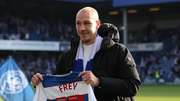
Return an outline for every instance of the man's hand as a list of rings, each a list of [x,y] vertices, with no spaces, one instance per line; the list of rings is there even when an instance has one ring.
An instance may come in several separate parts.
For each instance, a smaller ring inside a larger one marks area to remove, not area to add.
[[[38,73],[37,73],[33,75],[31,79],[33,85],[35,86],[39,84],[41,80],[43,80],[42,74]]]
[[[80,75],[85,83],[88,84],[89,84],[94,87],[98,86],[99,84],[99,79],[90,71],[84,71],[80,73]]]

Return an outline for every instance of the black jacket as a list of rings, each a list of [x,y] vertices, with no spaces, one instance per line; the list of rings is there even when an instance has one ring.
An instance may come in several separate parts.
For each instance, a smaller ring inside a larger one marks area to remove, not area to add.
[[[100,81],[100,85],[99,86],[94,88],[95,95],[98,101],[134,101],[133,98],[136,94],[139,88],[140,82],[139,76],[137,71],[136,69],[136,65],[132,56],[129,50],[123,45],[115,42],[107,38],[104,38],[102,42],[101,49],[96,53],[94,58],[93,61],[93,68],[92,72],[98,77]],[[71,46],[71,50],[66,53],[62,55],[59,61],[59,64],[57,65],[56,74],[62,74],[70,72],[72,69],[74,60],[75,60],[77,50],[79,41],[77,40],[73,40]]]

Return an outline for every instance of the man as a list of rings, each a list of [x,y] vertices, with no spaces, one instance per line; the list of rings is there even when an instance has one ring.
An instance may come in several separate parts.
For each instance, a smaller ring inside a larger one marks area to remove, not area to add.
[[[110,38],[108,37],[101,38],[97,33],[98,29],[100,26],[100,22],[99,17],[97,12],[94,8],[90,7],[85,7],[78,11],[78,12],[76,16],[76,27],[79,38],[79,39],[72,40],[71,49],[67,53],[63,54],[57,66],[56,73],[57,74],[61,74],[68,73],[71,71],[80,72],[80,75],[85,83],[89,84],[94,88],[94,92],[97,99],[97,101],[134,101],[133,98],[136,94],[138,90],[140,83],[140,81],[138,73],[136,69],[136,65],[132,56],[130,52],[125,46],[115,42]],[[36,85],[43,79],[41,74],[37,73],[32,78],[32,82],[35,86]]]

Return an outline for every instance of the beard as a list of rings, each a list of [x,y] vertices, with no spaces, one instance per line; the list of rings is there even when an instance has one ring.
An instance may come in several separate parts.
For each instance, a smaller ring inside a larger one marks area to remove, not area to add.
[[[97,36],[88,35],[90,36],[85,36],[81,37],[82,44],[83,43],[88,45],[93,43],[94,43],[94,42],[96,38],[95,37]]]
[[[78,35],[79,35],[81,41],[85,44],[89,44],[93,43],[96,37],[96,34],[92,32],[87,30],[82,30],[84,31],[80,31]]]

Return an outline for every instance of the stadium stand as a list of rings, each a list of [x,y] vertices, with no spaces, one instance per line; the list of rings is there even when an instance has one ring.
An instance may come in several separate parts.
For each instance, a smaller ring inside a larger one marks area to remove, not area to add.
[[[85,3],[81,4],[77,3],[68,2],[63,1],[47,0],[17,0],[18,4],[11,0],[6,1],[2,0],[0,2],[0,40],[18,40],[43,41],[41,42],[50,41],[54,41],[58,42],[63,41],[70,41],[76,34],[74,23],[74,16],[78,8],[89,5],[96,7],[99,11],[101,16],[103,14],[102,22],[109,22],[114,24],[118,26],[120,31],[121,36],[123,36],[121,27],[123,26],[121,18],[122,18],[121,7],[112,7],[112,0],[98,0],[102,2],[94,3],[94,2],[89,4]],[[176,83],[180,81],[179,71],[180,49],[179,38],[180,40],[180,21],[179,19],[180,15],[178,12],[180,9],[179,2],[177,3],[172,3],[148,5],[147,7],[146,5],[127,7],[129,11],[133,9],[137,11],[136,13],[132,13],[128,12],[128,44],[134,43],[137,47],[139,43],[151,43],[158,42],[163,44],[163,48],[158,50],[152,51],[132,51],[139,70],[141,78],[144,83],[163,83],[165,82]],[[17,61],[20,66],[24,71],[29,79],[34,72],[51,73],[54,71],[58,56],[63,52],[56,51],[50,52],[32,51],[6,50],[0,50],[1,55],[0,59],[1,63],[8,57],[6,56],[12,55]],[[155,7],[153,6],[160,7],[160,11],[154,12],[149,12],[149,8]],[[109,12],[115,10],[121,13],[114,15],[109,15],[108,11]],[[156,46],[158,44],[154,44],[150,47]],[[122,42],[122,38],[120,41]],[[63,5],[65,6],[58,6]]]

